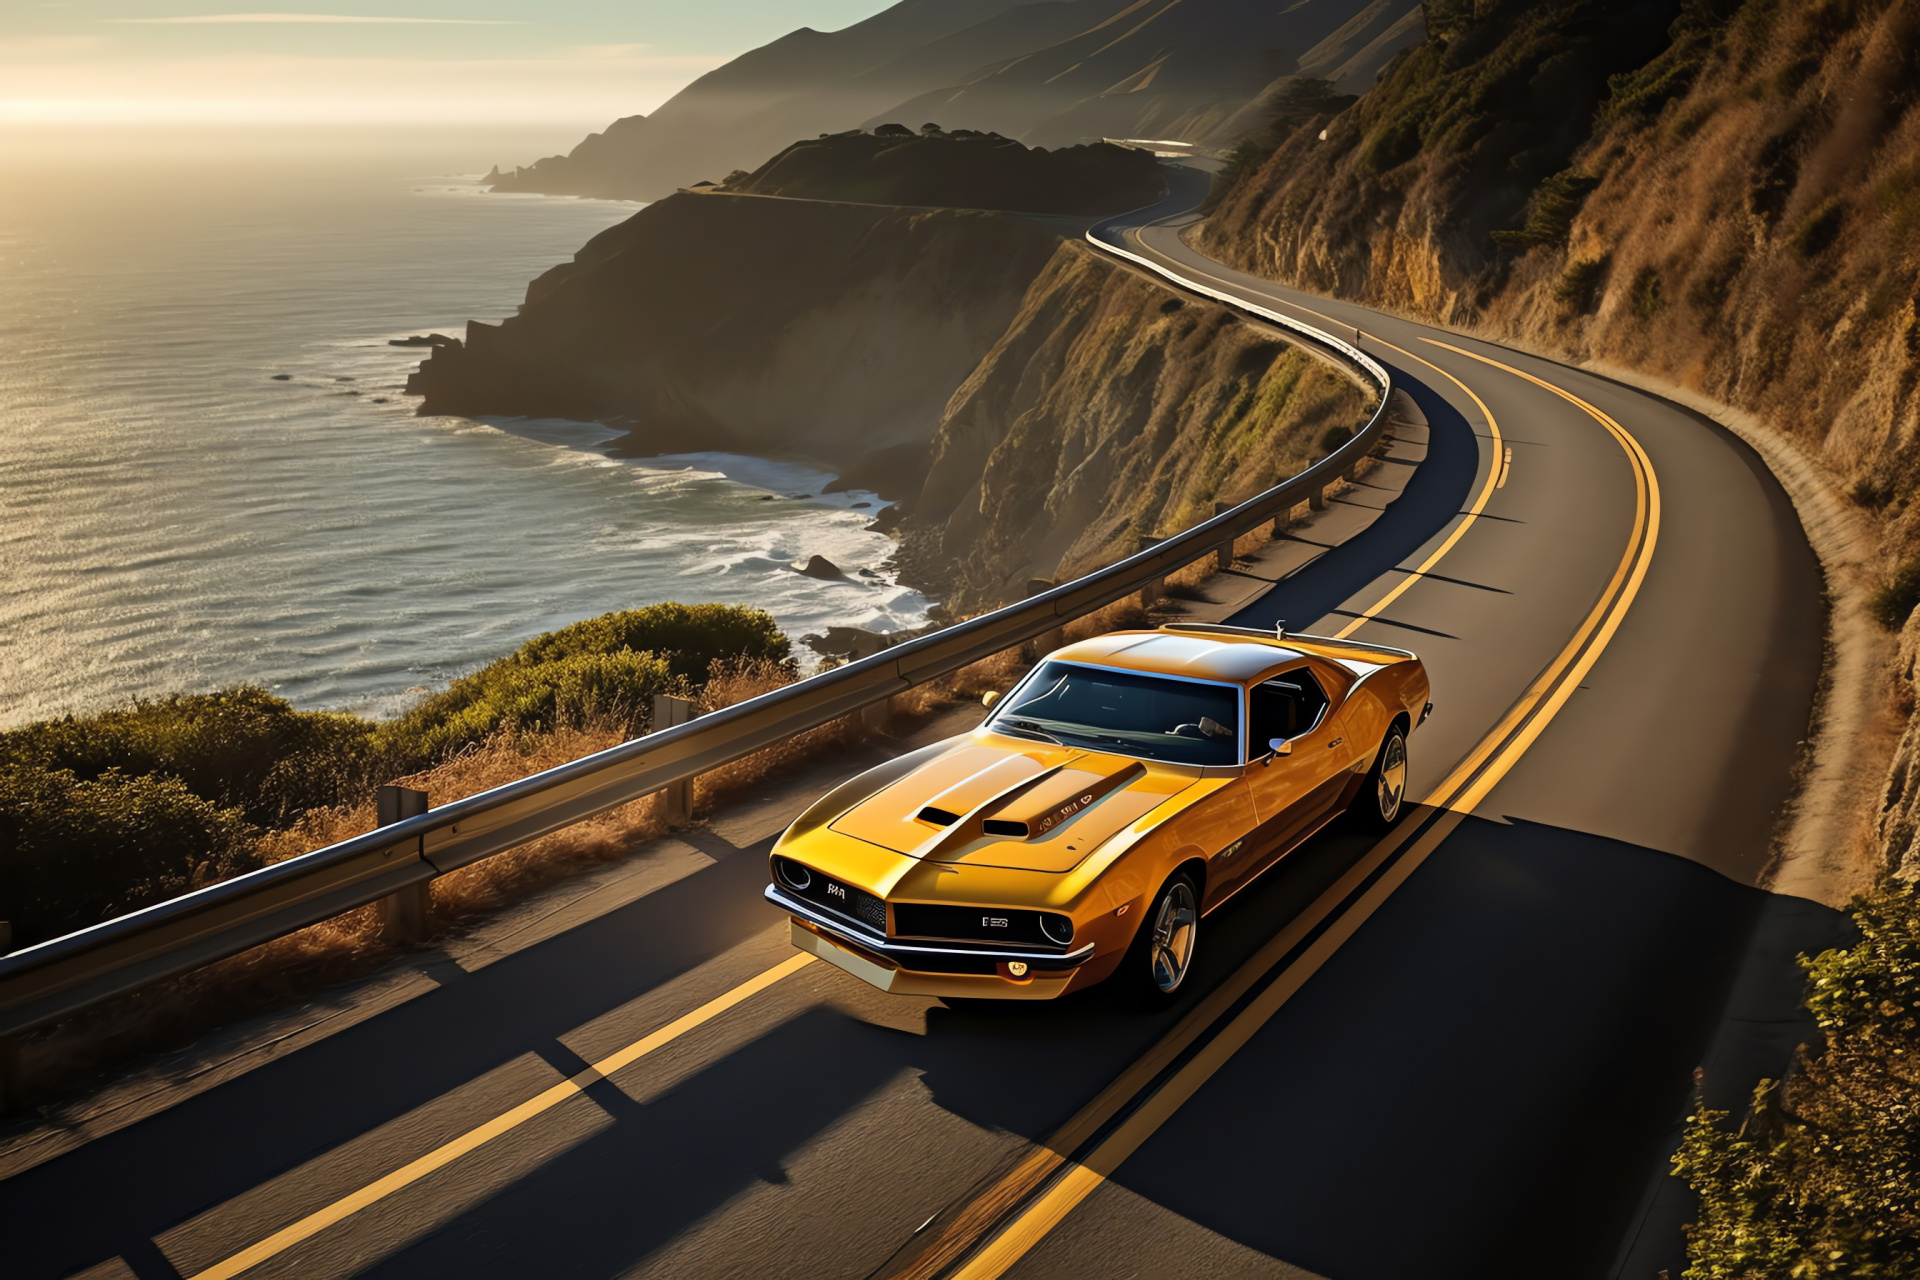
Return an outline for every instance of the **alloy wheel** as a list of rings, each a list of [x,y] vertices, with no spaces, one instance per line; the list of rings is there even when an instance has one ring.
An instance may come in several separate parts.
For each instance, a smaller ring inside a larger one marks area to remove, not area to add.
[[[1160,898],[1152,925],[1150,958],[1152,979],[1160,992],[1171,995],[1181,984],[1191,964],[1197,942],[1198,912],[1194,891],[1186,879],[1175,879]]]
[[[1408,764],[1404,738],[1399,732],[1392,732],[1384,745],[1377,774],[1376,793],[1379,814],[1382,821],[1391,823],[1397,816],[1404,797],[1407,782]]]

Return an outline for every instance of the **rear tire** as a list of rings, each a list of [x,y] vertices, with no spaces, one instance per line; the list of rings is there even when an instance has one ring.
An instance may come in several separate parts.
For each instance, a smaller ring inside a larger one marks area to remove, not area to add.
[[[1192,970],[1197,951],[1200,896],[1191,875],[1181,871],[1170,878],[1152,898],[1119,970],[1122,983],[1143,1003],[1151,1007],[1164,1006],[1177,998]]]
[[[1384,832],[1395,824],[1404,806],[1408,769],[1405,729],[1398,720],[1389,727],[1374,761],[1350,810],[1363,826],[1373,831]]]

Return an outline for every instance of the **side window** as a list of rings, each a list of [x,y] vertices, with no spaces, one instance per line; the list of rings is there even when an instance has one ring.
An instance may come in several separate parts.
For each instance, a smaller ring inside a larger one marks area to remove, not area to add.
[[[1312,674],[1304,668],[1298,668],[1254,687],[1251,694],[1249,749],[1256,756],[1264,752],[1269,739],[1290,739],[1313,730],[1325,713],[1329,700]]]

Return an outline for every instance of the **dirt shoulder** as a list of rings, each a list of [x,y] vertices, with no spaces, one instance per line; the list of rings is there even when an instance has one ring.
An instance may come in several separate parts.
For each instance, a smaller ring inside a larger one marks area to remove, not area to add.
[[[1876,586],[1880,536],[1874,520],[1843,494],[1831,474],[1792,441],[1754,415],[1631,369],[1596,361],[1583,366],[1598,374],[1665,398],[1723,425],[1755,449],[1790,498],[1825,577],[1828,619],[1824,672],[1790,807],[1781,817],[1763,887],[1839,907],[1870,884],[1881,859],[1877,820],[1889,770],[1904,727],[1891,697],[1898,639],[1875,622],[1866,605]]]

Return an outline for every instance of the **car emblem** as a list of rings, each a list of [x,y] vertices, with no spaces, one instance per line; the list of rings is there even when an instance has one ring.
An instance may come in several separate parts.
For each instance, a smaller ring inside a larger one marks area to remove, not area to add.
[[[845,888],[830,881],[826,883],[826,888],[829,895],[837,897],[844,900],[847,896]]]
[[[982,927],[1001,929],[1007,928],[1009,924],[1009,917],[982,916]]]

